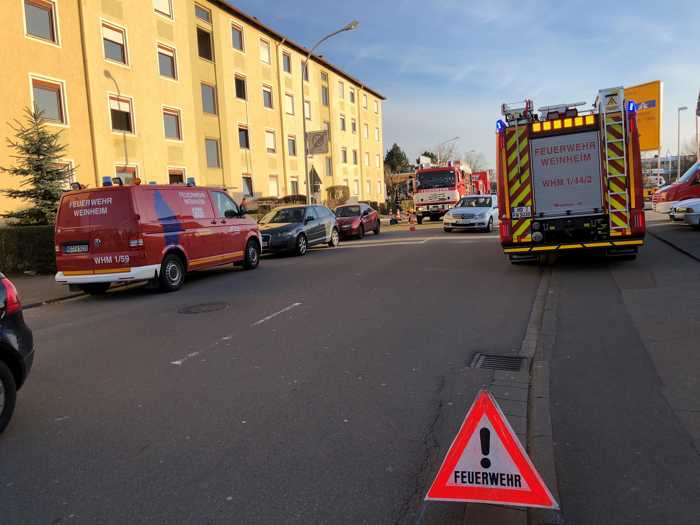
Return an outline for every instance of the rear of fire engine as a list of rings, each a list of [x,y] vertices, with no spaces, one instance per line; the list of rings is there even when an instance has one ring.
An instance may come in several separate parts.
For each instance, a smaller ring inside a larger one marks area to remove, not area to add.
[[[513,262],[537,259],[542,255],[573,250],[599,250],[608,254],[634,258],[644,241],[645,228],[642,174],[635,103],[624,99],[623,87],[600,90],[593,110],[579,111],[584,102],[539,108],[539,114],[534,113],[532,101],[519,104],[504,104],[501,109],[506,119],[497,122],[497,159],[500,236],[504,251]]]

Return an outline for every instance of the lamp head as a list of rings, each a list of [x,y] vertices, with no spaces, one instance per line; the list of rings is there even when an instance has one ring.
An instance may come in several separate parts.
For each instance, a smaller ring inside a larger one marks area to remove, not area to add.
[[[353,20],[344,27],[343,30],[348,31],[355,30],[359,25],[359,21],[355,20]]]

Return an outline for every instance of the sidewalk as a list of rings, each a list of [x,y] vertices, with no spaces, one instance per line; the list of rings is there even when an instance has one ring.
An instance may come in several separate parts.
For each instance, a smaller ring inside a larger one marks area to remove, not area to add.
[[[670,221],[668,215],[659,213],[652,211],[647,211],[646,214],[647,227],[648,233],[658,238],[662,241],[686,253],[695,259],[700,260],[700,232],[693,229],[684,222]]]
[[[82,295],[82,292],[70,292],[67,285],[60,285],[55,282],[53,274],[49,275],[36,275],[32,276],[24,274],[8,274],[8,276],[17,288],[23,307],[28,308],[38,306],[44,303],[77,296]]]

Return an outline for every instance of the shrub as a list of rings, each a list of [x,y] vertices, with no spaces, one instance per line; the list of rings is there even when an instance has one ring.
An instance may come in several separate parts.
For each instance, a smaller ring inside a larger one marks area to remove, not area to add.
[[[0,227],[0,271],[7,272],[13,272],[34,271],[40,273],[52,273],[56,271],[54,247],[54,226],[22,226],[20,227]]]

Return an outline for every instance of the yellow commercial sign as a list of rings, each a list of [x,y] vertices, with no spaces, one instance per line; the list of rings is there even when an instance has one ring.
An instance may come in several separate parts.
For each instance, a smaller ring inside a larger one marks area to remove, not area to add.
[[[662,91],[662,81],[654,81],[647,83],[629,87],[625,87],[625,99],[635,101],[638,105],[637,121],[640,135],[640,147],[641,151],[645,151],[660,150],[661,146]]]

